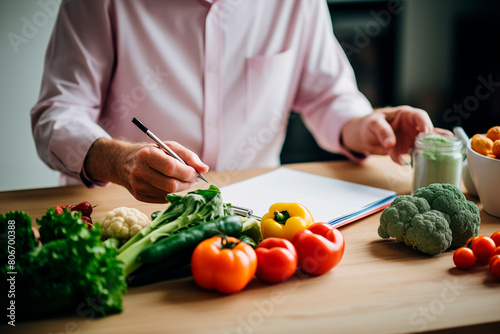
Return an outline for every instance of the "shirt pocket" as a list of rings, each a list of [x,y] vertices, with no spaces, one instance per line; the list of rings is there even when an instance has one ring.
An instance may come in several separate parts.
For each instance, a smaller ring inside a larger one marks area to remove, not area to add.
[[[283,112],[287,106],[290,90],[295,56],[292,49],[287,50],[273,55],[260,55],[248,58],[246,59],[247,82],[246,89],[247,101],[245,113],[245,122],[247,123],[264,125],[283,117]]]

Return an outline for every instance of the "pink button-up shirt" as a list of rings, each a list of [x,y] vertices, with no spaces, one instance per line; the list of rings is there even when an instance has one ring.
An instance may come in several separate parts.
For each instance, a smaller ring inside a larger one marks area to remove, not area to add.
[[[63,173],[62,185],[83,181],[88,187],[96,184],[84,176],[83,162],[92,143],[99,137],[124,138],[136,142],[149,141],[131,122],[132,117],[137,117],[161,139],[177,141],[197,154],[213,170],[230,170],[279,166],[279,156],[285,135],[288,114],[291,109],[301,112],[305,122],[321,146],[330,151],[348,154],[339,142],[341,128],[349,119],[369,114],[373,110],[366,98],[358,91],[352,68],[333,34],[329,13],[324,0],[231,0],[207,1],[198,0],[130,1],[108,0],[71,0],[62,4],[48,47],[40,97],[31,112],[33,133],[40,157],[51,167]]]

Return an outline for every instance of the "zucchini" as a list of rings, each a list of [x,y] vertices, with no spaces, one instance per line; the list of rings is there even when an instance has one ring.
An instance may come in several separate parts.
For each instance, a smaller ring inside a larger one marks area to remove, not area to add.
[[[137,259],[139,263],[148,264],[163,262],[171,262],[181,255],[190,257],[197,245],[202,241],[216,235],[226,235],[236,237],[241,234],[242,226],[242,222],[240,218],[236,216],[226,216],[183,230],[178,233],[163,239],[157,242],[140,252]]]

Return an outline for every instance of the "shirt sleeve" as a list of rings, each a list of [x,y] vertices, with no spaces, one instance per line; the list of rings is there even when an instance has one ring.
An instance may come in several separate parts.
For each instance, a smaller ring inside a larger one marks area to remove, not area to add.
[[[39,100],[31,110],[31,119],[32,131],[39,156],[48,166],[66,175],[79,179],[88,187],[101,186],[105,184],[92,181],[86,176],[83,168],[84,160],[90,148],[96,139],[111,136],[97,122],[112,74],[114,61],[114,51],[108,1],[98,0],[73,0],[62,2],[45,57],[45,64]]]
[[[359,90],[356,83],[354,72],[343,50],[334,35],[329,12],[325,1],[314,1],[315,7],[311,8],[307,28],[305,34],[307,42],[306,48],[307,52],[304,58],[301,77],[293,108],[302,113],[305,124],[311,131],[319,145],[324,149],[332,152],[344,154],[351,159],[357,161],[363,160],[364,156],[350,151],[343,145],[341,138],[341,131],[345,123],[351,119],[365,116],[373,112],[373,108],[367,99]]]

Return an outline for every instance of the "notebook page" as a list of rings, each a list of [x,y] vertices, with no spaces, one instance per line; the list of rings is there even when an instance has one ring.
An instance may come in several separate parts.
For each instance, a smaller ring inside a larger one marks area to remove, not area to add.
[[[328,222],[338,217],[353,213],[373,203],[395,195],[395,192],[312,174],[294,170],[285,167],[281,167],[273,171],[230,185],[221,188],[222,197],[224,202],[237,206],[253,209],[255,215],[261,216],[268,212],[270,205],[279,202],[296,202],[305,206],[311,213],[316,222]]]

